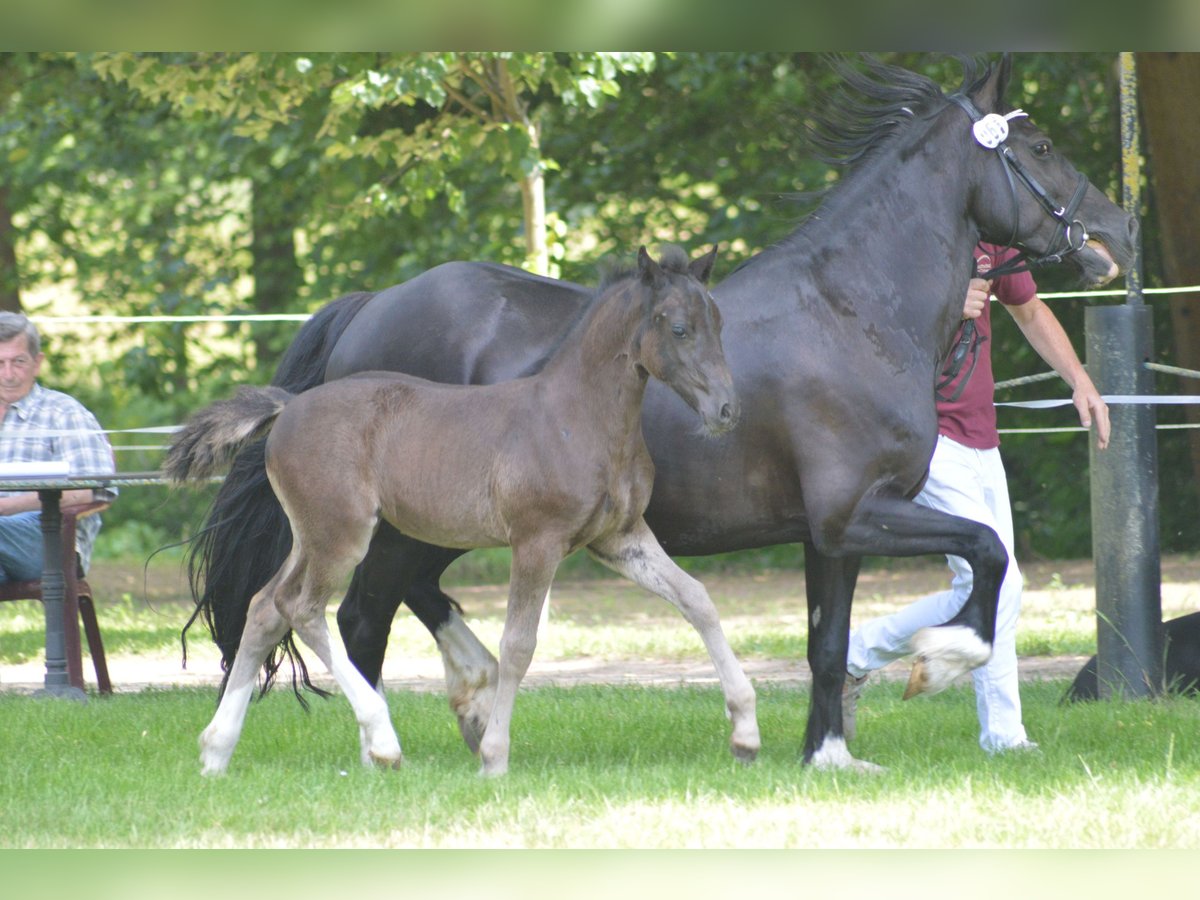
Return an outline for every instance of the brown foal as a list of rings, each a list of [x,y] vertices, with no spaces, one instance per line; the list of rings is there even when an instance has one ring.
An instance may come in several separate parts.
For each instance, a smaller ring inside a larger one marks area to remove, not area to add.
[[[401,748],[383,698],[351,664],[340,641],[331,641],[324,613],[329,599],[363,558],[380,519],[419,540],[451,548],[512,547],[512,567],[495,698],[479,749],[484,775],[507,772],[511,717],[517,689],[533,657],[540,612],[559,563],[570,553],[584,547],[599,561],[673,603],[699,632],[718,672],[732,726],[731,749],[738,758],[753,760],[760,746],[753,688],[733,655],[706,589],[671,561],[643,520],[655,474],[641,431],[641,402],[650,375],[666,383],[701,417],[708,433],[716,436],[734,427],[738,403],[721,343],[719,310],[705,287],[717,249],[690,264],[678,247],[667,250],[660,265],[640,248],[637,271],[605,287],[538,375],[485,386],[446,385],[398,374],[374,372],[335,381],[294,396],[278,388],[246,389],[197,413],[176,438],[164,464],[165,473],[177,482],[205,476],[226,465],[241,446],[268,427],[267,474],[292,526],[293,546],[283,565],[250,603],[246,625],[218,710],[199,740],[204,774],[223,773],[239,738],[258,670],[274,646],[292,629],[325,663],[356,712],[365,763],[400,764]]]

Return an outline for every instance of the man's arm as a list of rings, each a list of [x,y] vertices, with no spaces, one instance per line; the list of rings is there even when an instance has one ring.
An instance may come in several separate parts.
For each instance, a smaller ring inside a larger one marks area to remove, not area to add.
[[[0,515],[11,515],[22,512],[41,510],[39,495],[35,492],[24,492],[5,497],[0,497]],[[93,491],[89,489],[63,491],[60,502],[62,506],[90,503],[93,499]]]
[[[1015,320],[1030,344],[1048,365],[1054,369],[1073,390],[1072,400],[1079,414],[1081,424],[1086,428],[1095,427],[1098,448],[1103,449],[1108,445],[1110,430],[1108,409],[1085,370],[1062,326],[1048,306],[1039,297],[1035,296],[1023,305],[1005,307]]]

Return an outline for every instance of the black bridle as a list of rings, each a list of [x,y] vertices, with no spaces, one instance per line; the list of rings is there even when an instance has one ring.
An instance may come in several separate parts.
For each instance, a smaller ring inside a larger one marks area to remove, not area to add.
[[[1005,117],[995,113],[985,117],[965,94],[955,93],[947,98],[962,108],[970,117],[977,142],[986,149],[995,150],[1009,184],[1013,213],[1012,233],[1006,245],[1017,249],[1017,254],[1003,264],[986,273],[989,279],[1025,271],[1031,266],[1059,263],[1083,248],[1088,240],[1087,228],[1076,215],[1088,187],[1088,179],[1079,173],[1075,189],[1069,201],[1062,205],[1055,204],[1041,185],[1028,171],[1007,143],[1007,118],[1026,115],[1019,109]],[[934,386],[939,400],[954,401],[961,396],[975,368],[979,351],[979,336],[973,320],[967,319],[963,325],[942,372],[942,379]],[[1020,214],[1016,183],[1017,178],[1029,190],[1042,208],[1063,226],[1060,235],[1044,255],[1034,257],[1016,243],[1020,227]],[[941,392],[958,377],[968,356],[971,358],[970,367],[951,396],[944,396]],[[988,135],[988,125],[999,128]],[[983,134],[977,129],[981,122],[984,126]]]
[[[995,271],[995,275],[1012,274],[1020,264],[1030,265],[1057,264],[1084,247],[1088,239],[1088,233],[1083,223],[1076,215],[1088,188],[1088,179],[1079,172],[1075,189],[1067,204],[1056,204],[1037,180],[1025,167],[1007,143],[1007,118],[1026,115],[1019,109],[1005,117],[995,113],[985,117],[968,97],[960,92],[947,97],[969,114],[977,140],[985,149],[994,150],[1001,163],[1009,185],[1013,211],[1012,233],[1006,245],[1017,249],[1019,255]],[[1060,236],[1043,256],[1033,257],[1016,243],[1020,228],[1020,215],[1016,184],[1016,178],[1021,181],[1045,211],[1062,225]],[[980,123],[989,124],[999,119],[1003,126],[996,139],[986,141],[976,130]]]

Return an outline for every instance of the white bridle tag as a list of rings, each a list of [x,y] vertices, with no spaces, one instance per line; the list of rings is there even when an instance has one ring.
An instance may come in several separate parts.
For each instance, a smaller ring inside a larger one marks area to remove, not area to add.
[[[987,114],[973,124],[972,128],[975,139],[982,147],[993,150],[1007,139],[1009,132],[1008,120],[1016,117],[1028,115],[1023,111],[1019,109],[1005,115],[994,113]]]

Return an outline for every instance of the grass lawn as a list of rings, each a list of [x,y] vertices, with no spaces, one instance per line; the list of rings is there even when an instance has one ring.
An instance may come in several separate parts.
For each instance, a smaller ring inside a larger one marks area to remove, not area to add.
[[[358,763],[357,729],[345,700],[316,701],[306,714],[285,688],[254,704],[226,777],[200,778],[196,738],[215,710],[214,688],[167,685],[92,698],[85,704],[35,698],[13,682],[42,666],[42,621],[37,604],[7,604],[0,611],[0,723],[0,848],[479,847],[584,848],[960,848],[983,847],[1119,848],[1200,847],[1200,818],[1193,814],[1200,778],[1200,701],[1192,699],[1058,706],[1067,678],[1024,685],[1025,723],[1042,752],[991,758],[977,748],[973,692],[957,685],[939,696],[902,703],[900,684],[885,679],[869,684],[860,707],[856,755],[887,767],[881,776],[818,772],[799,765],[808,696],[805,684],[759,683],[759,713],[764,751],[751,767],[732,761],[719,690],[710,686],[652,687],[637,684],[530,687],[517,698],[509,776],[482,780],[440,692],[392,690],[388,698],[405,753],[405,766],[395,773],[366,769]],[[698,637],[658,601],[610,580],[557,585],[550,619],[535,660],[564,663],[574,660],[705,661]],[[803,574],[776,572],[738,576],[705,576],[736,651],[748,661],[804,657]],[[189,611],[176,570],[153,572],[147,593],[108,584],[101,590],[100,618],[114,673],[127,664],[179,664],[178,632]],[[1085,566],[1028,567],[1021,655],[1092,653],[1095,631]],[[855,616],[874,615],[940,584],[940,566],[863,573]],[[493,586],[455,587],[481,638],[495,648],[505,592]],[[1200,607],[1195,560],[1164,565],[1164,609],[1168,616]],[[437,659],[432,642],[409,615],[394,624],[389,657]],[[205,634],[194,633],[190,669],[217,669]]]
[[[481,778],[441,697],[427,693],[394,693],[390,702],[407,758],[400,771],[374,771],[358,764],[357,729],[344,701],[316,702],[306,715],[287,692],[276,692],[251,707],[241,742],[225,777],[200,777],[195,738],[214,710],[212,691],[182,688],[121,695],[84,704],[0,695],[0,754],[22,763],[0,769],[0,847],[104,847],[741,848],[1200,847],[1200,817],[1193,815],[1200,784],[1200,704],[1193,700],[1058,707],[1061,683],[1031,683],[1024,693],[1029,731],[1041,741],[1041,753],[988,757],[976,747],[972,692],[958,687],[928,701],[901,703],[896,684],[875,684],[864,694],[856,754],[888,767],[883,775],[817,772],[798,764],[808,691],[794,687],[763,686],[759,708],[765,748],[755,765],[733,762],[718,690],[692,687],[669,689],[609,685],[528,690],[518,699],[510,774],[494,781]]]

